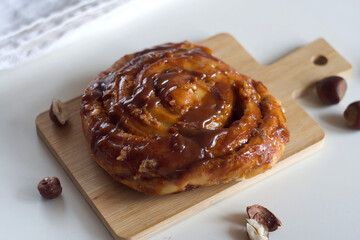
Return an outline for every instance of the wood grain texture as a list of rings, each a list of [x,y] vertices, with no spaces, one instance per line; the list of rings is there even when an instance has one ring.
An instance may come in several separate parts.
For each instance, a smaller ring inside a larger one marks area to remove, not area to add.
[[[328,75],[340,75],[344,77],[349,77],[351,73],[351,65],[341,56],[323,39],[319,39],[306,46],[299,49],[271,65],[265,66],[257,63],[233,37],[227,34],[219,34],[200,43],[211,48],[216,56],[232,66],[240,72],[264,83],[273,95],[280,99],[286,111],[286,116],[291,135],[291,139],[287,146],[284,154],[278,164],[269,171],[242,182],[235,182],[197,189],[191,191],[165,196],[149,196],[135,191],[115,182],[106,172],[99,167],[91,157],[87,145],[83,136],[80,119],[80,96],[66,103],[71,113],[68,124],[61,128],[54,125],[49,118],[47,111],[39,115],[36,120],[36,125],[38,133],[62,165],[74,183],[111,233],[115,239],[145,239],[170,226],[247,187],[302,159],[320,149],[324,138],[324,131],[301,107],[294,98],[302,94],[318,80]],[[328,61],[325,65],[318,66],[313,63],[314,59],[320,55],[326,57]]]

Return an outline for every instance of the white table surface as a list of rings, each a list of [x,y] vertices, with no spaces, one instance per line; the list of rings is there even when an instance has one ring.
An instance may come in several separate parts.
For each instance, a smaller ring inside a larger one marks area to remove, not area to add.
[[[298,239],[358,239],[360,235],[359,221],[360,207],[360,131],[349,130],[344,124],[342,113],[348,104],[360,99],[360,12],[360,1],[272,1],[201,1],[179,0],[159,2],[135,3],[100,19],[83,29],[80,41],[18,68],[0,73],[0,239],[112,239],[107,230],[76,188],[60,165],[37,135],[34,122],[37,115],[48,108],[52,98],[58,98],[64,101],[79,95],[94,76],[124,54],[165,42],[186,40],[199,41],[221,32],[231,33],[260,63],[268,64],[295,49],[309,43],[319,37],[323,37],[353,65],[353,76],[348,79],[348,90],[344,99],[338,105],[327,107],[321,105],[314,92],[302,97],[299,101],[312,117],[322,125],[326,133],[325,145],[319,152],[255,185],[236,194],[231,197],[156,235],[152,239],[167,240],[193,239],[220,240],[247,239],[244,229],[246,206],[257,203],[264,205],[276,213],[283,223],[282,229],[270,234],[270,238],[279,240]],[[64,190],[62,196],[50,201],[42,200],[35,187],[44,176],[59,176]]]

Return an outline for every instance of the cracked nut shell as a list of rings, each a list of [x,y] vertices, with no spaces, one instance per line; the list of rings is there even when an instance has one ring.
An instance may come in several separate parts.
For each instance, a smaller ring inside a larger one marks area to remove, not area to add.
[[[336,76],[332,76],[325,78],[318,82],[317,81],[316,87],[317,93],[321,101],[325,104],[330,105],[339,103],[344,96],[347,89],[347,85],[346,81],[342,77]]]
[[[360,101],[356,101],[356,102],[351,103],[345,110],[343,115],[345,119],[348,126],[354,129],[356,129],[360,130]]]
[[[66,107],[61,101],[57,99],[53,99],[50,107],[49,114],[50,119],[57,125],[59,126],[63,126],[67,121],[69,116],[68,111]]]
[[[282,224],[280,220],[271,212],[266,208],[260,205],[256,204],[255,205],[249,206],[247,208],[247,213],[250,219],[254,219],[261,224],[265,225],[268,228],[269,232],[275,231],[276,230],[282,226]]]
[[[59,197],[62,192],[62,187],[58,178],[56,177],[46,177],[40,181],[37,187],[41,196],[47,199],[53,199]]]

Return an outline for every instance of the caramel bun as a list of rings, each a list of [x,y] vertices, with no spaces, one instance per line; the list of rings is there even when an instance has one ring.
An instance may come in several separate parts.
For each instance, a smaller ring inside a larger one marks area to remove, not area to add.
[[[279,101],[271,95],[263,84],[236,72],[233,68],[211,55],[211,49],[192,43],[184,42],[165,44],[124,56],[90,83],[82,97],[81,114],[84,133],[93,157],[99,165],[116,180],[136,190],[149,194],[165,194],[179,192],[197,187],[217,184],[250,177],[271,168],[279,159],[289,138],[289,132],[286,126],[286,121]]]

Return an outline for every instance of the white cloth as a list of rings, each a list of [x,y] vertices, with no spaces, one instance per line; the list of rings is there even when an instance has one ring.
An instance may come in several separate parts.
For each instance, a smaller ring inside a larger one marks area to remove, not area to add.
[[[8,69],[34,58],[42,55],[54,48],[57,42],[70,32],[82,25],[130,1],[131,0],[35,0],[0,0],[0,70]]]

